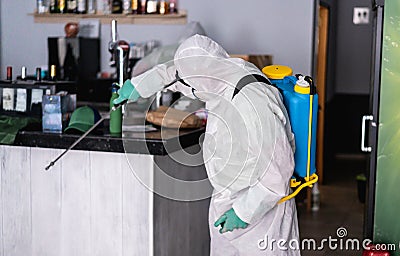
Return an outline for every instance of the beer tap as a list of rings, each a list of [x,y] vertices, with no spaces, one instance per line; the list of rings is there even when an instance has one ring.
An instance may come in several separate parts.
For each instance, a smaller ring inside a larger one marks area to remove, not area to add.
[[[117,20],[112,20],[111,27],[111,40],[109,43],[109,51],[111,54],[110,67],[116,67],[116,71],[115,76],[117,78],[119,86],[122,86],[125,80],[128,79],[129,57],[130,47],[128,43],[124,40],[118,40],[117,24]]]

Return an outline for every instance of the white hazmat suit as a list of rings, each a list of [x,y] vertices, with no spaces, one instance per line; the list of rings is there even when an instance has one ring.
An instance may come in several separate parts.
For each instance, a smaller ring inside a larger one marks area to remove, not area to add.
[[[173,62],[160,65],[130,80],[141,97],[149,97],[175,79],[177,71],[185,83],[177,82],[167,88],[188,95],[194,95],[206,103],[206,108],[209,113],[203,147],[203,156],[208,176],[214,190],[209,209],[209,221],[211,240],[211,255],[274,255],[300,255],[299,249],[293,249],[299,242],[297,217],[294,199],[278,204],[279,199],[291,193],[289,182],[294,169],[294,140],[287,113],[278,90],[270,85],[258,82],[251,83],[238,90],[236,86],[240,79],[249,74],[264,75],[255,66],[241,59],[231,58],[221,46],[205,36],[195,35],[184,41],[177,50]],[[244,229],[237,229],[221,234],[213,224],[222,215],[232,207],[238,217],[249,225]]]

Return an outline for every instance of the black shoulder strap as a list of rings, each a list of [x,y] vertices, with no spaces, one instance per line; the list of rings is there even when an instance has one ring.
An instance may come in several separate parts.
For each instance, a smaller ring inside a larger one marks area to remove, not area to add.
[[[265,77],[261,75],[257,74],[249,74],[251,75],[247,75],[240,79],[236,86],[233,94],[232,99],[239,93],[242,88],[251,83],[258,82],[264,83],[270,85],[272,85],[270,81]]]

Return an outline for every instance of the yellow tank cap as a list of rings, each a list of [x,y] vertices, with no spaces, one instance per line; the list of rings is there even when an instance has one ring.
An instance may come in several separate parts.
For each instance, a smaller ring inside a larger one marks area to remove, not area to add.
[[[286,76],[291,76],[293,71],[292,70],[290,67],[281,65],[271,65],[263,68],[262,71],[269,79],[282,79]]]
[[[296,84],[294,87],[294,91],[301,94],[310,94],[310,87],[303,87]]]

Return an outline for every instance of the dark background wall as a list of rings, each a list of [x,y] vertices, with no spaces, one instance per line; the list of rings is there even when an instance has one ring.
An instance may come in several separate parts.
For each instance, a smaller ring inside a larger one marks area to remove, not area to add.
[[[372,0],[320,0],[320,4],[328,8],[330,12],[329,23],[327,72],[327,78],[326,99],[329,103],[338,94],[364,95],[368,95],[370,83],[370,70],[372,54],[372,28]],[[353,11],[354,7],[366,7],[370,8],[370,24],[357,25],[353,24]]]
[[[370,23],[368,24],[357,25],[353,24],[353,7],[367,7],[372,8],[372,0],[354,0],[350,1],[346,0],[337,0],[336,44],[336,58],[335,63],[336,67],[335,84],[335,92],[338,94],[346,94],[365,95],[369,93],[370,77],[370,70],[372,54],[372,16],[370,10]]]

